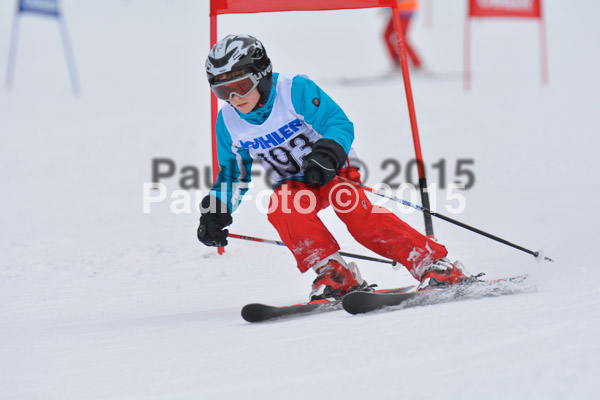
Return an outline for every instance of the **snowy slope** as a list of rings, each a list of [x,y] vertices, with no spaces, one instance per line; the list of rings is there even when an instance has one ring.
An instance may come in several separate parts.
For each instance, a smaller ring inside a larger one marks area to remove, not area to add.
[[[532,257],[441,221],[435,221],[436,236],[473,272],[485,271],[490,278],[529,273],[537,291],[512,296],[467,301],[357,317],[339,312],[258,325],[245,324],[238,312],[248,302],[286,304],[306,299],[314,275],[300,275],[285,248],[231,240],[224,256],[196,243],[197,212],[172,213],[169,201],[153,204],[150,213],[143,213],[143,182],[150,182],[152,158],[173,158],[179,169],[192,165],[202,169],[200,192],[206,192],[204,168],[210,165],[209,96],[202,65],[209,45],[208,2],[173,0],[63,1],[83,93],[72,97],[58,30],[54,21],[33,17],[22,18],[15,84],[0,94],[0,399],[302,399],[311,397],[461,399],[579,399],[596,397],[595,379],[599,374],[600,297],[595,279],[598,265],[593,248],[598,237],[600,180],[596,163],[599,130],[597,122],[600,61],[598,15],[600,4],[586,0],[545,0],[549,46],[550,86],[540,86],[537,23],[525,21],[474,21],[472,92],[461,90],[464,1],[433,1],[433,27],[427,30],[420,15],[414,22],[413,40],[436,78],[415,74],[412,80],[423,150],[431,182],[439,182],[433,163],[446,159],[446,181],[453,181],[457,159],[474,159],[475,186],[464,193],[467,208],[453,217],[535,250],[541,247],[558,262],[537,264]],[[379,10],[222,16],[219,33],[248,32],[262,39],[277,71],[308,74],[341,104],[356,126],[356,149],[369,168],[371,186],[391,173],[380,164],[391,157],[405,164],[414,156],[401,78],[364,84],[340,85],[340,77],[369,77],[388,73],[389,66],[380,37],[386,19]],[[249,200],[234,217],[233,232],[276,239],[276,232]],[[407,272],[360,261],[364,278],[383,287],[415,283]],[[13,11],[12,1],[0,4],[0,65],[6,66]],[[370,254],[352,239],[331,212],[322,215],[346,251]],[[443,214],[451,203],[440,190],[436,207]],[[179,186],[179,175],[164,181],[171,195]],[[403,217],[421,229],[422,216],[414,212]],[[249,195],[258,196],[265,187],[261,175]]]

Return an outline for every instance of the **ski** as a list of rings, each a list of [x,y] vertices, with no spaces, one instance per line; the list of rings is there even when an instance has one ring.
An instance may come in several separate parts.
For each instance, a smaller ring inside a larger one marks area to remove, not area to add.
[[[517,276],[489,281],[478,281],[453,285],[442,288],[400,293],[353,292],[346,295],[342,300],[343,309],[352,314],[365,313],[389,307],[390,310],[411,307],[435,304],[462,299],[487,297],[518,293],[528,288],[521,284],[527,279],[528,275]]]
[[[327,311],[340,310],[342,307],[342,299],[334,300],[319,300],[285,306],[275,306],[256,303],[248,304],[243,307],[241,311],[242,318],[248,322],[261,322],[286,317],[297,316],[311,314],[316,314]],[[407,287],[377,290],[373,292],[359,292],[362,293],[402,293],[414,289],[414,286]]]

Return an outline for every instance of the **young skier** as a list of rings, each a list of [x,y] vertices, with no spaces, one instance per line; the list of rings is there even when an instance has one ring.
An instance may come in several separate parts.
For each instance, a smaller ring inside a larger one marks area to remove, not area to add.
[[[223,229],[232,223],[232,215],[247,190],[251,175],[252,156],[257,158],[275,184],[269,205],[268,219],[295,257],[298,269],[303,273],[312,268],[318,274],[313,283],[310,299],[338,298],[352,290],[369,290],[355,263],[346,263],[339,253],[340,246],[316,214],[330,205],[357,241],[378,254],[404,265],[423,287],[458,283],[468,276],[459,262],[451,263],[446,257],[447,251],[444,246],[418,232],[385,208],[372,205],[363,191],[352,185],[338,181],[336,175],[360,182],[356,155],[351,146],[354,138],[353,125],[338,105],[308,77],[273,73],[271,62],[261,42],[249,35],[229,35],[213,46],[206,61],[208,80],[215,95],[226,102],[219,113],[216,125],[217,147],[220,170],[216,183],[201,203],[201,215],[197,238],[206,246],[226,246],[228,230]]]

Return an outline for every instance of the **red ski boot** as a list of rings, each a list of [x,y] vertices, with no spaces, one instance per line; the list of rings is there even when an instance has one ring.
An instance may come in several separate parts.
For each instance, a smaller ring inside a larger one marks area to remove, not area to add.
[[[441,286],[445,286],[460,283],[472,276],[464,269],[464,267],[460,261],[456,261],[452,263],[445,257],[439,260],[438,260],[426,267],[424,272],[421,277],[421,283],[417,286],[417,290],[432,289]]]
[[[345,294],[351,291],[360,289],[368,286],[362,278],[355,263],[349,263],[347,268],[334,259],[330,259],[327,263],[316,270],[318,275],[313,283],[313,287],[309,297],[311,301],[326,299],[339,299]]]

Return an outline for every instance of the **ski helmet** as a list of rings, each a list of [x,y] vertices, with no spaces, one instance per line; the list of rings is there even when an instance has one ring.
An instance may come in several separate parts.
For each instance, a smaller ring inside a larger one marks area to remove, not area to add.
[[[264,47],[260,41],[252,36],[244,34],[229,35],[224,38],[215,44],[210,51],[205,64],[209,84],[214,85],[216,76],[225,73],[248,68],[255,73],[255,76],[259,82],[258,89],[261,96],[260,103],[264,104],[268,98],[272,82],[272,64],[266,53]]]

